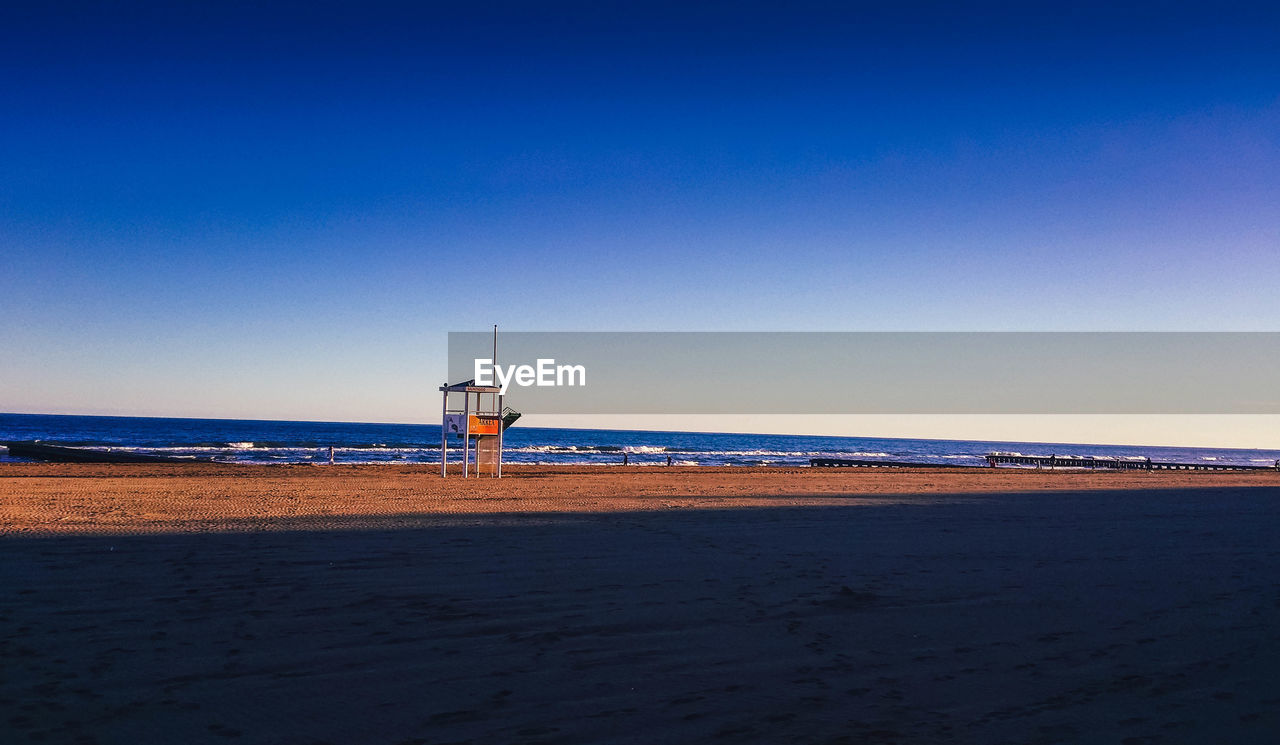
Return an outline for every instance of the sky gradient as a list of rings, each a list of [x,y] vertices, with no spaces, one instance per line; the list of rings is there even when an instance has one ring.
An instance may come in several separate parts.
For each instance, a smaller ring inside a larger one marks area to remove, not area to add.
[[[1261,4],[1068,4],[1044,12],[1013,3],[864,6],[840,3],[734,4],[326,4],[44,4],[0,13],[0,411],[432,422],[450,330],[772,330],[1280,330],[1280,15]]]

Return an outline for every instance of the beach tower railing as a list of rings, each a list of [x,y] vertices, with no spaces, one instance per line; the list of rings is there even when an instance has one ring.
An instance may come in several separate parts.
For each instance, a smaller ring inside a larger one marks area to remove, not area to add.
[[[462,476],[470,477],[473,462],[475,474],[502,477],[502,432],[521,415],[508,408],[504,409],[501,388],[494,386],[477,386],[470,380],[462,383],[441,385],[442,404],[441,476],[446,478],[448,471],[449,440],[460,440],[462,445]]]

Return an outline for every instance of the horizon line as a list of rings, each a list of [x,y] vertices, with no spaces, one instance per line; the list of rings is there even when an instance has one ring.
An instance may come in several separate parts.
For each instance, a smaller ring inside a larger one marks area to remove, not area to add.
[[[1163,445],[1132,443],[1076,442],[1041,440],[973,439],[945,437],[902,437],[867,435],[801,434],[796,433],[624,428],[608,427],[569,427],[521,426],[527,430],[596,431],[628,433],[673,434],[694,434],[736,436],[812,437],[855,440],[885,440],[919,442],[979,442],[1003,444],[1067,445],[1087,447],[1119,447],[1256,451],[1280,452],[1280,448],[1183,445]],[[384,422],[345,420],[275,419],[245,419],[224,417],[173,416],[28,412],[0,412],[0,416],[27,416],[183,420],[229,422],[294,423],[305,424],[347,424],[377,426],[406,426],[439,427],[438,424],[419,422]]]

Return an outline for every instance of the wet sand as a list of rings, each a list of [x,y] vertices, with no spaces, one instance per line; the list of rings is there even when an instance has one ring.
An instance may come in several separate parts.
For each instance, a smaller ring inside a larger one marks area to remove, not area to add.
[[[487,743],[505,742],[1272,743],[1280,725],[1280,474],[817,471],[722,469],[524,469],[501,481],[442,481],[429,469],[410,467],[270,467],[71,466],[11,464],[0,467],[0,742]]]

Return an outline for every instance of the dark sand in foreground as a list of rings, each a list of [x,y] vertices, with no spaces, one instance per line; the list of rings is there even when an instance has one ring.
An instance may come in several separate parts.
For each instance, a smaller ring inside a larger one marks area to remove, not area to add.
[[[534,469],[504,482],[442,482],[425,468],[200,468],[0,466],[0,660],[0,743],[435,743],[458,742],[1273,743],[1280,728],[1280,474],[1067,474],[597,470],[570,474]]]

